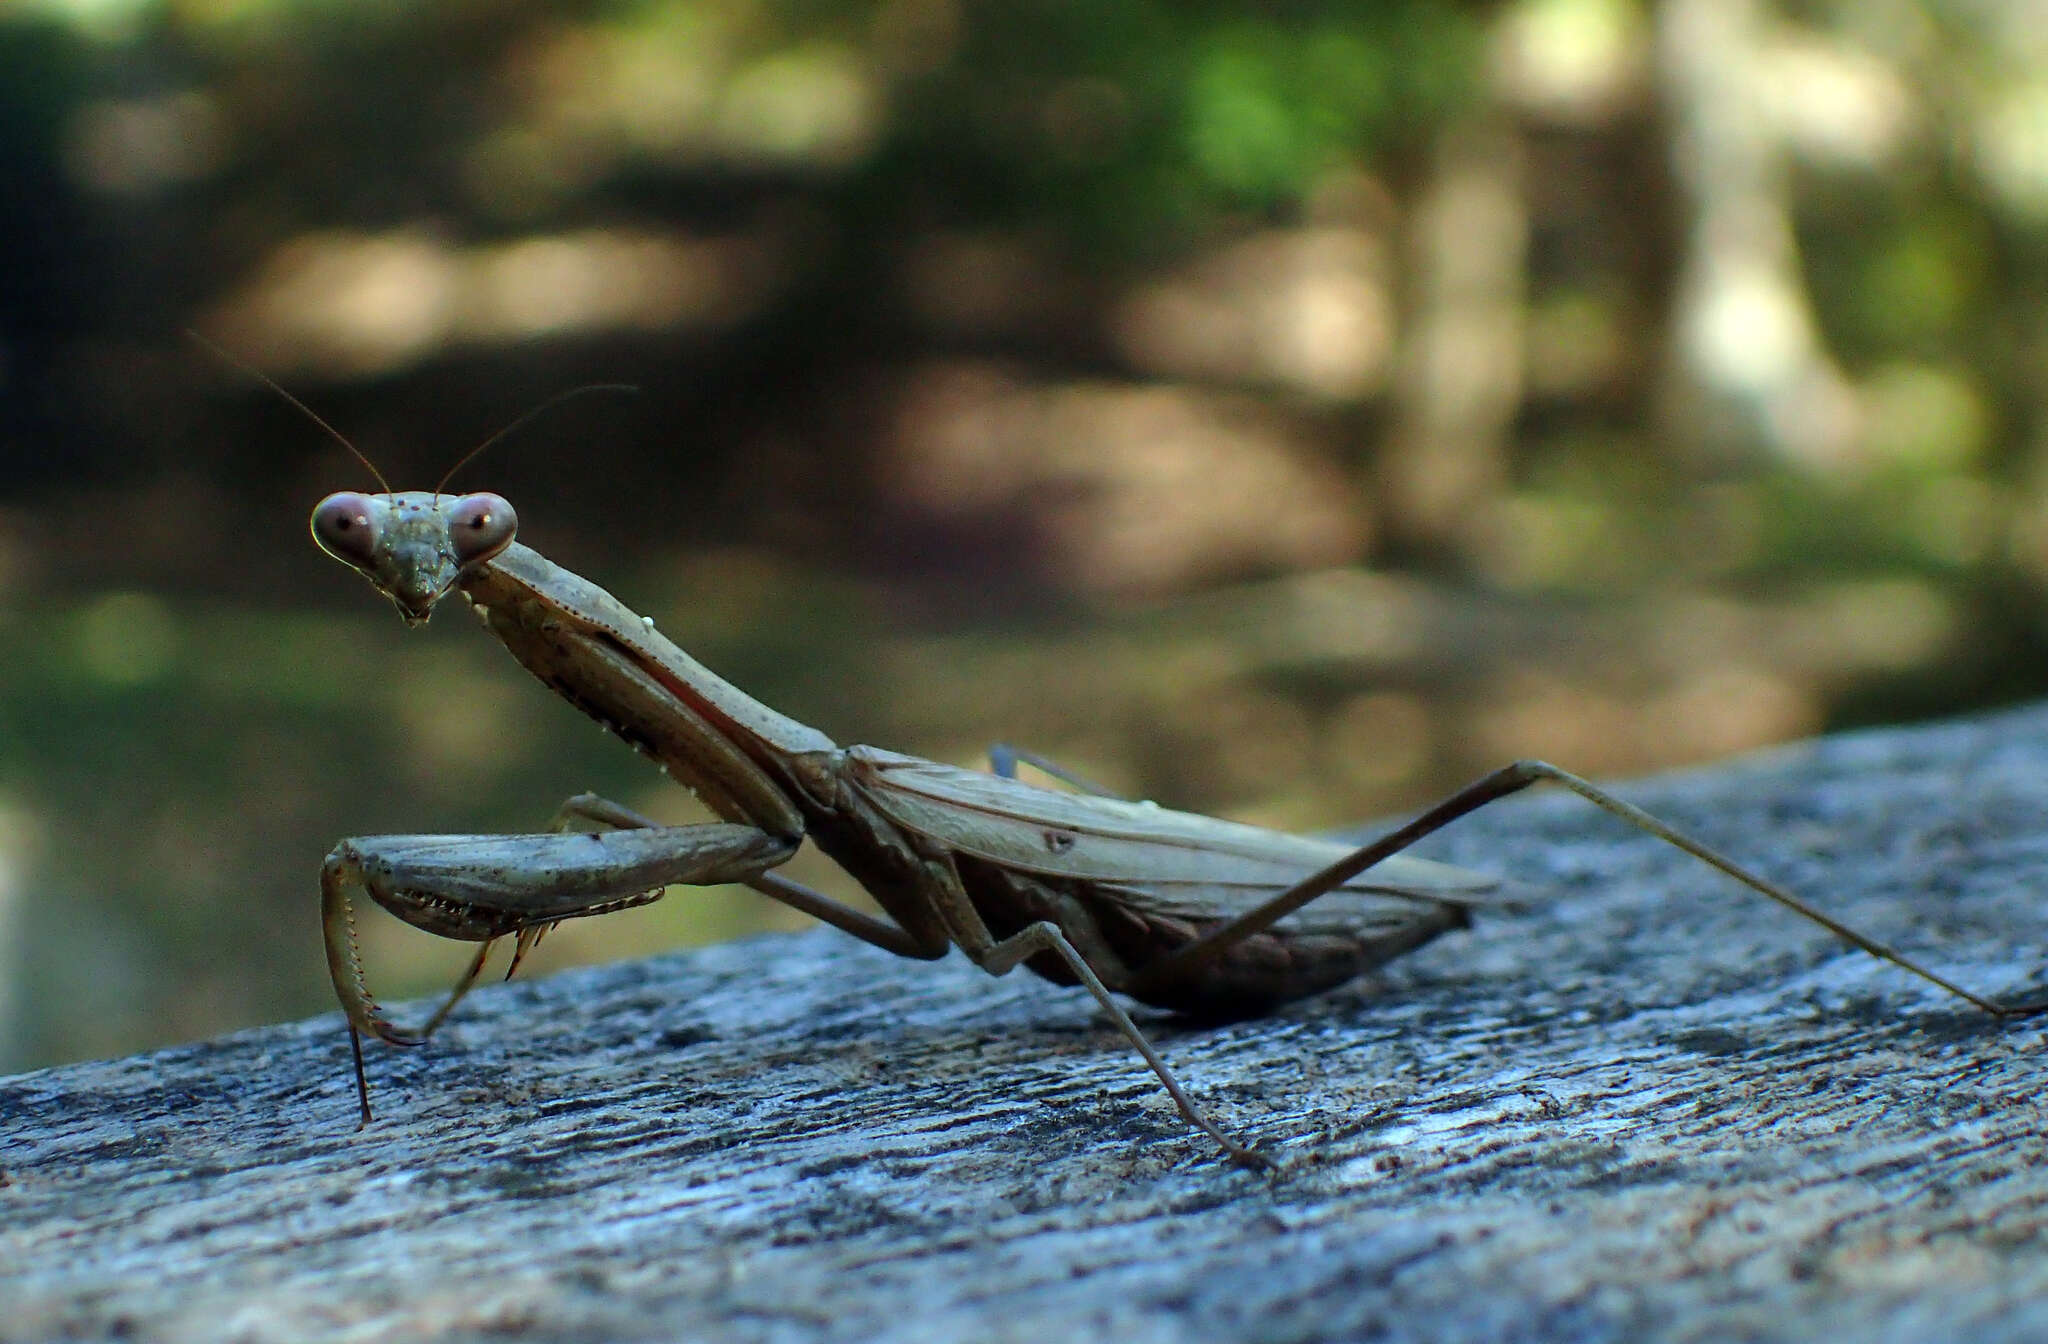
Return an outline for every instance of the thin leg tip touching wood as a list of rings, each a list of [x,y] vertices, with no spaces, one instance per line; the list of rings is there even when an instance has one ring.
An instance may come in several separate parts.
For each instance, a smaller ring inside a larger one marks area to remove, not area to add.
[[[1232,1144],[1227,1147],[1228,1157],[1233,1164],[1248,1170],[1269,1175],[1278,1175],[1285,1169],[1282,1163],[1252,1148]]]
[[[358,1095],[360,1116],[358,1132],[368,1127],[373,1117],[368,1095],[366,1071],[362,1051],[360,1034],[351,1022],[348,1028]]]
[[[2020,1017],[2048,1013],[2048,995],[2032,999],[2008,1003],[1986,1002],[1984,1006],[1997,1016],[2004,1017]]]

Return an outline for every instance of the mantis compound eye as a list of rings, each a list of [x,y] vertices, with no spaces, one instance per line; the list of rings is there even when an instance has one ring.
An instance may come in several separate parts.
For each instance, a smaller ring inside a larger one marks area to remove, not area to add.
[[[461,497],[447,509],[448,530],[459,564],[466,566],[486,560],[502,551],[512,541],[517,525],[516,514],[508,501],[493,493],[478,493]]]
[[[329,496],[316,507],[311,520],[311,529],[317,543],[329,554],[353,566],[363,567],[372,561],[377,540],[376,511],[370,497],[356,492],[341,492]]]

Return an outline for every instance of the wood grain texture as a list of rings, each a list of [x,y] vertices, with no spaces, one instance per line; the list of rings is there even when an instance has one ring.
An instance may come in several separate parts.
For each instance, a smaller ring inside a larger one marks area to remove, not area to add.
[[[1225,1123],[1290,1165],[1275,1178],[1226,1167],[1078,992],[947,963],[904,963],[828,931],[773,937],[482,990],[427,1049],[370,1053],[379,1120],[358,1134],[339,1016],[0,1081],[0,1338],[985,1340],[1818,1338],[2015,1340],[2048,1337],[2048,1031],[1985,1019],[1564,796],[1500,804],[1453,828],[1433,854],[1516,877],[1541,899],[1277,1017],[1213,1029],[1146,1016],[1168,1058]],[[2012,994],[2048,980],[2048,710],[1842,737],[1625,789],[1626,794],[1978,988]]]

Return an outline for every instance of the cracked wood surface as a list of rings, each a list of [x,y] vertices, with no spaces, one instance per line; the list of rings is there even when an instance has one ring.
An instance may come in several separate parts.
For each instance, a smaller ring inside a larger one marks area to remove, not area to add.
[[[359,1134],[338,1014],[134,1057],[0,1079],[0,1339],[273,1340],[450,1338],[823,1340],[1522,1339],[1693,1337],[2023,1340],[2048,1337],[2048,1034],[2040,1020],[1994,1022],[1565,796],[1500,803],[1453,828],[1430,853],[1519,879],[1538,900],[1277,1016],[1213,1029],[1143,1016],[1170,1061],[1225,1125],[1289,1164],[1276,1178],[1229,1168],[1180,1120],[1138,1060],[1077,989],[892,958],[829,931],[770,937],[481,990],[425,1050],[369,1053],[379,1119]],[[1625,788],[1625,794],[1978,989],[2009,997],[2048,980],[2048,708],[1975,721],[1843,736]]]

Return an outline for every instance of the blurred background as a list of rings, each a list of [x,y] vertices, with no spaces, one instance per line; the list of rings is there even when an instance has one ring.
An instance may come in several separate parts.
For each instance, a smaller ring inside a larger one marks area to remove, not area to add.
[[[0,1071],[139,1048],[330,1008],[315,913],[319,858],[344,834],[532,828],[585,787],[679,820],[689,801],[531,680],[458,612],[419,632],[306,537],[312,504],[367,474],[305,417],[181,336],[194,327],[303,397],[405,488],[429,488],[462,452],[564,387],[630,381],[640,396],[578,398],[493,448],[455,483],[512,497],[531,545],[612,589],[736,683],[831,734],[969,765],[998,739],[1034,747],[1127,794],[1292,829],[1337,826],[1411,806],[1518,755],[1618,777],[1856,724],[1950,714],[2048,691],[2048,9],[2042,0],[1403,0],[1237,4],[1184,0],[450,0],[13,0],[0,27]],[[748,894],[716,891],[558,930],[537,963],[635,954],[799,920]],[[452,979],[465,953],[373,916],[366,951],[386,996]]]

